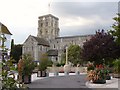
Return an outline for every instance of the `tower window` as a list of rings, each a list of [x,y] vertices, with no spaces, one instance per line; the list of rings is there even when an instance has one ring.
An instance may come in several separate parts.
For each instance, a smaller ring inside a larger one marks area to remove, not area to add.
[[[41,28],[43,25],[43,23],[41,23]]]
[[[46,22],[46,26],[48,26],[48,22]]]

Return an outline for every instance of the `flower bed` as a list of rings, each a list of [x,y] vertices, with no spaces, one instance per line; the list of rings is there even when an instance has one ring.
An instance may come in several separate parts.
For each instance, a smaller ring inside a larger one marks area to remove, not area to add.
[[[94,70],[90,70],[88,73],[87,78],[89,81],[93,81],[91,82],[97,84],[102,84],[106,83],[106,80],[110,80],[111,78],[107,69],[104,68],[103,65],[99,64],[101,65],[96,65],[96,68]]]

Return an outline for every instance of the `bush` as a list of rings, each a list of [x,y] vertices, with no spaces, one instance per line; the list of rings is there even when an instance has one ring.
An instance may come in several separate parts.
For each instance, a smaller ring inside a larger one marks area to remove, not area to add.
[[[47,54],[43,54],[40,60],[40,62],[38,66],[38,69],[41,71],[43,71],[47,69],[48,63],[48,58]]]
[[[87,71],[94,70],[95,68],[93,64],[94,63],[90,63],[88,64],[87,65]]]
[[[114,70],[116,74],[117,73],[120,74],[120,58],[118,59],[117,59],[113,62],[114,66]]]
[[[103,69],[95,69],[97,70],[92,70],[88,72],[88,74],[87,78],[90,82],[92,79],[93,82],[101,80],[99,81],[107,79],[105,77],[105,75]]]
[[[22,59],[22,63],[18,69],[18,70],[22,72],[23,75],[31,75],[33,70],[35,67],[35,62],[34,64],[33,59],[30,54],[24,54]],[[20,68],[21,67],[23,68]],[[19,70],[20,69],[22,70]]]
[[[48,60],[48,64],[46,64],[50,67],[52,67],[53,63],[51,60]]]

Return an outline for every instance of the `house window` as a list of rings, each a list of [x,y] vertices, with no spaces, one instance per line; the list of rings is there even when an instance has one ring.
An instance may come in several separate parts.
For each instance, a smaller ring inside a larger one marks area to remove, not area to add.
[[[56,56],[56,60],[57,62],[57,58]]]
[[[46,50],[47,52],[47,48],[46,46]]]
[[[39,46],[39,50],[42,51],[42,46]]]
[[[54,47],[55,49],[55,45],[54,43]]]

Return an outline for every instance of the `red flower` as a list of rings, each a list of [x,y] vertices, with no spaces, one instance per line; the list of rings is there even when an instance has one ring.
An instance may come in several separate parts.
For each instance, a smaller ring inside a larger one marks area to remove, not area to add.
[[[99,65],[96,65],[96,68],[99,68]]]

